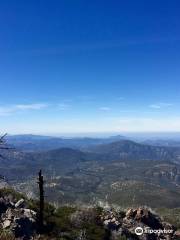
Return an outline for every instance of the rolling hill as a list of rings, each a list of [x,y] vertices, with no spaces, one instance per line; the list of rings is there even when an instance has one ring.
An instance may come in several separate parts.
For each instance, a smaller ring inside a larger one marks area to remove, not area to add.
[[[167,160],[172,161],[176,159],[176,157],[175,152],[173,148],[156,146],[145,145],[128,140],[120,140],[122,141],[118,141],[107,144],[102,144],[97,146],[89,147],[88,151],[91,152],[106,155],[107,159],[111,159],[132,160]]]
[[[9,184],[13,185],[18,190],[24,192],[30,196],[36,197],[36,179],[38,170],[42,169],[46,177],[46,191],[48,200],[56,204],[63,203],[86,203],[109,202],[113,204],[121,203],[124,207],[141,204],[160,207],[179,207],[180,189],[180,165],[177,156],[177,148],[154,146],[146,145],[127,140],[122,140],[106,144],[99,144],[95,146],[90,145],[82,150],[74,149],[65,147],[52,150],[37,152],[23,152],[13,149],[6,151],[5,150],[0,152],[4,157],[0,159],[0,175],[3,175]]]

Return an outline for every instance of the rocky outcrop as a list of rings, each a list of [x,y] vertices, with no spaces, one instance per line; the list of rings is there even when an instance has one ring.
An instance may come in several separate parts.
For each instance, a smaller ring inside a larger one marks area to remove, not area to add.
[[[111,239],[113,240],[117,240],[121,237],[125,237],[129,240],[137,240],[135,239],[144,240],[158,240],[163,239],[167,240],[174,239],[179,239],[178,234],[179,234],[178,230],[176,233],[176,230],[174,226],[168,223],[164,222],[154,213],[147,208],[139,208],[135,209],[129,209],[125,214],[125,216],[122,216],[122,214],[118,215],[117,213],[112,210],[104,211],[102,215],[101,216],[101,220],[103,221],[104,227],[111,231]]]
[[[79,207],[78,209],[74,210],[70,213],[66,210],[59,215],[59,220],[55,214],[56,221],[64,221],[60,228],[56,228],[56,236],[48,237],[52,230],[48,230],[48,221],[46,224],[47,228],[45,238],[49,240],[56,239],[72,239],[76,240],[78,239],[89,240],[87,226],[94,226],[95,224],[108,234],[106,240],[117,240],[121,239],[134,240],[176,240],[180,239],[180,232],[176,230],[174,226],[164,221],[156,214],[149,209],[144,207],[133,209],[134,208],[129,209],[125,212],[106,208],[102,209],[90,207]],[[25,198],[14,199],[11,195],[0,196],[0,240],[2,231],[13,233],[13,239],[19,239],[23,240],[38,239],[39,235],[37,228],[36,212],[29,208]],[[72,237],[72,231],[69,230],[69,225],[71,225],[72,230],[78,234],[80,238]],[[60,219],[67,212],[69,221]]]
[[[37,213],[32,210],[27,208],[24,198],[19,200],[20,201],[14,202],[9,198],[7,197],[1,197],[0,200],[0,228],[4,230],[8,230],[13,233],[16,238],[27,239],[31,239],[35,231],[36,227],[36,214]]]

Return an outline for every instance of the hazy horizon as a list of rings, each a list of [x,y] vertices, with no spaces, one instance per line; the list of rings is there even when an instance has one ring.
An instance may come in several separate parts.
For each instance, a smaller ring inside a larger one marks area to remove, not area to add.
[[[120,136],[129,138],[150,139],[156,138],[157,139],[174,139],[172,140],[180,139],[180,132],[125,132],[121,131],[123,132],[87,132],[61,133],[16,133],[14,134],[8,133],[8,136],[41,136],[48,137],[67,138],[77,138],[75,137],[83,138],[87,138],[85,137],[92,138],[102,138],[115,137]],[[0,134],[3,135],[3,134],[4,133]]]

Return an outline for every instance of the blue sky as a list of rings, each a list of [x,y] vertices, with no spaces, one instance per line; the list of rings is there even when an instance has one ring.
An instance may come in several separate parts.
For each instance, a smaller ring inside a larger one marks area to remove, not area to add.
[[[154,131],[180,131],[180,15],[180,4],[179,0],[155,1],[133,0],[121,1],[97,0],[87,1],[81,0],[25,1],[1,0],[0,5],[0,82],[1,89],[0,102],[0,132],[17,133],[30,133],[53,134],[99,132]]]

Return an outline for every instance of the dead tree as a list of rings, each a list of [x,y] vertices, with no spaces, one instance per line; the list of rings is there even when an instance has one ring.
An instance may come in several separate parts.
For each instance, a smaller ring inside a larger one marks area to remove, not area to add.
[[[4,135],[0,137],[0,151],[1,149],[3,153],[3,150],[10,150],[11,148],[7,146],[7,144],[5,140],[5,138],[7,134],[8,133],[4,134]],[[6,180],[4,179],[6,179],[5,176],[1,175],[0,174],[0,179]],[[5,158],[0,152],[0,159],[5,159]]]
[[[7,134],[8,133],[4,134],[4,135],[0,137],[0,145],[4,144],[4,139]]]
[[[39,188],[39,214],[38,218],[39,230],[42,231],[43,231],[44,223],[44,181],[41,169],[39,172],[38,182]]]
[[[6,135],[7,137],[7,133],[5,134],[4,135],[0,137],[0,150],[6,150],[15,149],[13,148],[8,146],[7,142],[5,140]],[[1,154],[0,156],[2,157]]]
[[[1,150],[5,150],[10,149],[6,144],[5,138],[7,134],[4,134],[4,135],[0,137],[0,148]]]

